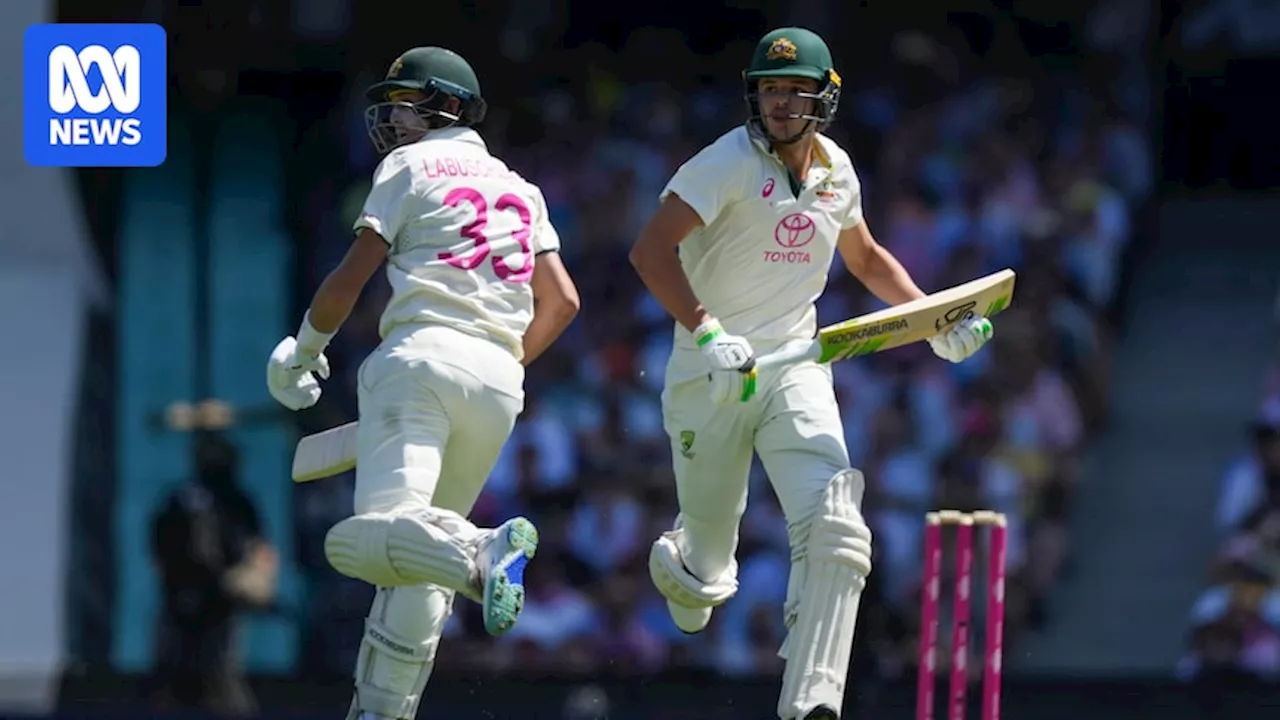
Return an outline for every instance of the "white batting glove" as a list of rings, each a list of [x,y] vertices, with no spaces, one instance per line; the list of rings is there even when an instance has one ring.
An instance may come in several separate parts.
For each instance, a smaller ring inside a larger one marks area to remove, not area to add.
[[[971,317],[963,320],[950,330],[931,337],[928,342],[934,352],[938,357],[953,363],[959,363],[972,355],[993,337],[993,325],[988,319],[981,317]]]
[[[329,367],[327,359],[323,354],[313,357],[299,356],[297,349],[297,340],[292,336],[288,336],[281,341],[272,352],[267,365],[267,386],[272,397],[285,407],[295,411],[311,407],[317,403],[322,393],[316,376],[326,380],[329,376]]]
[[[267,385],[272,396],[286,408],[296,411],[314,406],[321,396],[321,390],[317,377],[328,380],[330,373],[329,361],[322,351],[333,337],[333,333],[320,333],[309,323],[309,315],[303,319],[297,338],[290,336],[283,339],[273,350],[267,365]]]
[[[756,393],[757,371],[754,352],[745,338],[726,333],[718,321],[712,318],[693,332],[697,344],[709,366],[710,390],[713,402],[721,405],[748,401]]]

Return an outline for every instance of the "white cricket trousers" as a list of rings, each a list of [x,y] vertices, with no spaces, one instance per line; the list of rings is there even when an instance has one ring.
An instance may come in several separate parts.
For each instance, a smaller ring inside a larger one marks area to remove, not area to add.
[[[394,329],[358,370],[359,421],[354,512],[408,514],[431,506],[459,514],[451,533],[474,535],[478,530],[463,518],[469,515],[523,407],[523,366],[501,345],[440,325],[417,325]],[[347,716],[349,720],[370,711],[380,716],[413,718],[430,675],[441,634],[452,607],[454,592],[434,584],[377,589],[355,673],[356,698]]]
[[[354,512],[387,512],[397,507],[432,506],[468,516],[523,408],[524,367],[503,345],[440,325],[414,325],[395,329],[363,363],[358,373],[359,424]]]
[[[710,400],[705,362],[700,351],[676,348],[666,370],[669,381],[663,393],[664,424],[671,441],[682,532],[679,545],[686,568],[705,582],[713,582],[731,568],[739,538],[739,522],[747,506],[749,474],[753,450],[758,454],[781,505],[795,552],[797,540],[814,516],[832,477],[849,468],[848,452],[829,367],[808,362],[761,371],[756,395],[749,402],[718,406]]]

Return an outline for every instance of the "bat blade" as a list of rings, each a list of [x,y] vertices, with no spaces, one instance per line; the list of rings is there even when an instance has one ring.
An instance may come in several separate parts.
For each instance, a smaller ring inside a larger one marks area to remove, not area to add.
[[[886,350],[921,341],[952,328],[964,319],[975,316],[990,317],[1006,309],[1012,301],[1016,275],[1012,270],[1006,269],[960,285],[902,304],[827,326],[819,330],[817,362],[828,363]]]
[[[352,422],[304,437],[297,444],[293,460],[291,475],[294,483],[305,483],[343,473],[353,469],[356,464],[356,448],[357,424]]]

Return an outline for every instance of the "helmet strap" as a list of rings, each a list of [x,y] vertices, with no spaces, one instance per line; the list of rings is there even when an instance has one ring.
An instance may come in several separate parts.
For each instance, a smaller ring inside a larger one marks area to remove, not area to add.
[[[746,98],[749,108],[749,120],[760,132],[763,138],[773,143],[781,145],[791,145],[819,129],[823,125],[830,121],[831,114],[825,105],[825,101],[818,97],[827,86],[820,88],[818,93],[814,93],[815,112],[822,112],[821,116],[807,116],[805,125],[799,133],[785,138],[777,138],[770,133],[764,120],[764,115],[760,105],[758,85],[758,80],[746,79],[747,90]]]
[[[816,121],[812,119],[807,120],[805,125],[802,130],[798,133],[786,138],[779,138],[771,134],[765,125],[762,118],[758,118],[754,120],[765,138],[771,142],[781,145],[791,145],[799,141],[812,134],[816,129]]]

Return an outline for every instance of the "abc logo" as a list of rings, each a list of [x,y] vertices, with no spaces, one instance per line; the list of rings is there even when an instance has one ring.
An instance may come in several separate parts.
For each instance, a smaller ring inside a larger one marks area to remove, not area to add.
[[[22,52],[23,63],[22,94],[24,156],[30,165],[42,167],[154,167],[164,163],[168,145],[167,60],[168,40],[163,26],[145,23],[98,24],[46,23],[29,25],[23,33]]]
[[[121,117],[134,113],[141,104],[142,55],[134,45],[121,45],[111,52],[101,45],[90,45],[77,52],[66,44],[52,48],[48,56],[48,103],[55,116],[49,119],[49,144],[54,145],[114,145],[136,146],[142,141],[142,120],[132,117]],[[94,68],[101,75],[101,83],[96,92],[91,89],[89,77]],[[75,111],[90,117],[65,117]],[[113,110],[112,116],[102,116],[109,110]]]

